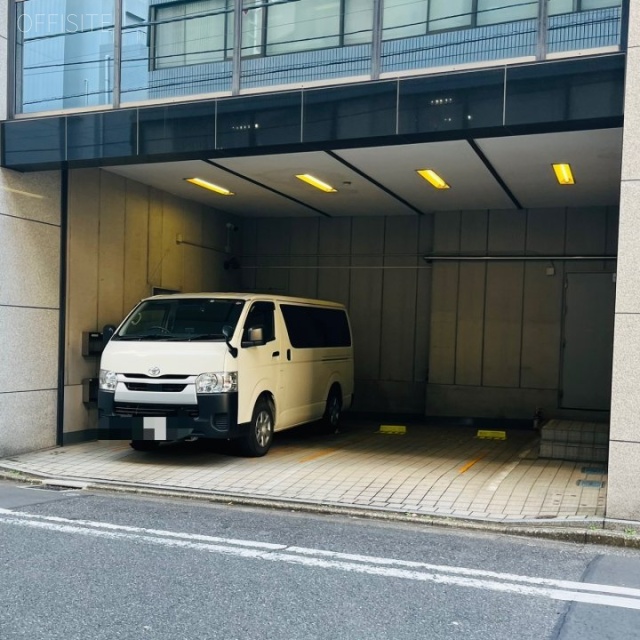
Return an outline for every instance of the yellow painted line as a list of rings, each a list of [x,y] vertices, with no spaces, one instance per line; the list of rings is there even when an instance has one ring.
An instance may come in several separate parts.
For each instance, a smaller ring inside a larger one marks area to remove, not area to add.
[[[470,469],[477,463],[483,459],[487,455],[487,451],[478,457],[472,460],[459,469],[459,473],[462,474],[469,470]]]
[[[324,449],[304,457],[298,460],[299,463],[309,462],[317,459],[331,454],[338,450],[334,448],[327,448],[329,449]]]
[[[387,434],[391,434],[402,435],[406,434],[407,430],[406,425],[380,425],[378,433]]]
[[[489,439],[506,440],[506,431],[479,430],[476,437],[480,439]]]

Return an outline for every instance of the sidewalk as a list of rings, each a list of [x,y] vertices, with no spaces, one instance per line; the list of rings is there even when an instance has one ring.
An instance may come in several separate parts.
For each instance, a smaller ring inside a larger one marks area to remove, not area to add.
[[[413,517],[427,516],[487,523],[577,526],[603,525],[607,479],[605,465],[537,459],[537,435],[532,431],[508,432],[506,440],[477,439],[475,429],[455,427],[431,427],[409,424],[405,435],[378,434],[380,424],[354,420],[346,422],[341,432],[327,437],[307,427],[277,434],[271,451],[263,458],[240,458],[230,454],[227,443],[185,443],[164,447],[153,453],[134,452],[126,442],[92,442],[0,459],[0,472],[37,477],[49,484],[76,482],[83,486],[189,494],[232,501],[261,501],[295,506],[349,508],[364,514],[395,514]]]

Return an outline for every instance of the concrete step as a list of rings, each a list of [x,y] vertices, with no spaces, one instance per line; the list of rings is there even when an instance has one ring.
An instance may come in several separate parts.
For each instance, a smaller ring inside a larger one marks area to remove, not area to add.
[[[608,423],[585,422],[553,419],[543,425],[541,430],[540,457],[545,458],[573,461],[596,462],[607,462],[609,445],[609,427]]]

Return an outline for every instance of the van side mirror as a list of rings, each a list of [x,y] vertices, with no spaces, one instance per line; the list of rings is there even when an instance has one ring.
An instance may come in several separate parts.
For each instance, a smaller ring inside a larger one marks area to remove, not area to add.
[[[250,347],[261,346],[265,344],[264,335],[264,331],[262,326],[258,326],[254,327],[250,327],[247,331],[246,339],[242,343],[242,347]]]

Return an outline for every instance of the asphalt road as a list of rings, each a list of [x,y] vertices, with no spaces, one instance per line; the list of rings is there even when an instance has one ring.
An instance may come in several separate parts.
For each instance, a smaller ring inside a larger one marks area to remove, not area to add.
[[[436,639],[630,639],[640,637],[640,552],[440,529],[419,525],[388,524],[369,520],[243,508],[235,505],[209,505],[186,501],[154,500],[80,492],[55,492],[0,483],[0,639],[84,640],[121,639],[177,640]]]

